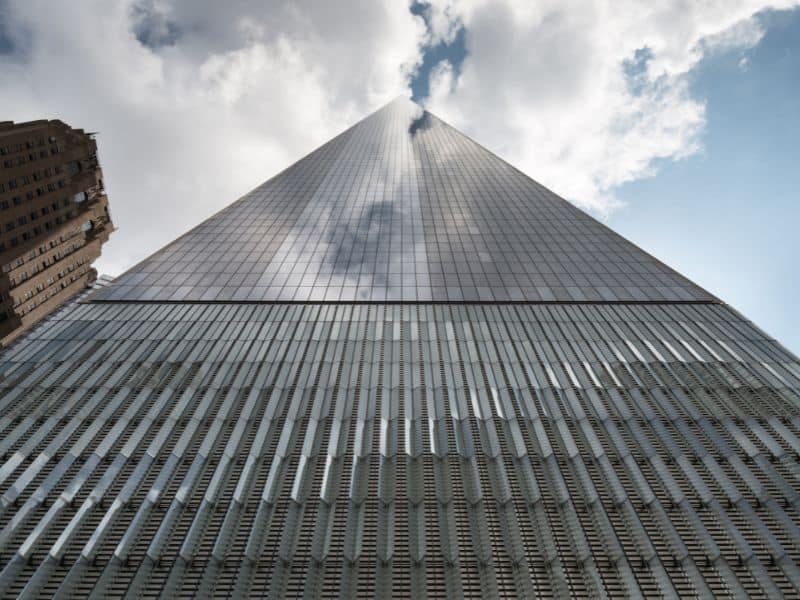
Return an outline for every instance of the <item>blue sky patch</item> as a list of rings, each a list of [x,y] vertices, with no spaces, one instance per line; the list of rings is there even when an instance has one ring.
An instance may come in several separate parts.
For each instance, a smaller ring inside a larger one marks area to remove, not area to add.
[[[412,77],[410,84],[413,100],[419,102],[428,97],[430,91],[429,86],[430,75],[433,69],[442,61],[447,61],[452,65],[454,76],[457,78],[461,71],[462,64],[467,54],[465,29],[461,27],[457,32],[452,42],[448,43],[441,42],[433,46],[428,46],[425,50],[422,63]],[[410,8],[412,13],[422,17],[429,26],[428,3],[414,2]]]
[[[143,45],[154,50],[166,46],[173,46],[181,36],[181,30],[177,24],[167,18],[167,16],[157,10],[152,3],[139,2],[132,7],[134,24],[133,30],[138,41]]]
[[[8,6],[5,0],[0,0],[0,55],[9,55],[14,53],[15,47],[14,43],[7,25]]]
[[[625,74],[628,87],[632,94],[639,95],[642,91],[646,83],[646,78],[647,64],[654,56],[652,50],[648,47],[643,47],[636,50],[632,59],[623,60],[623,70]]]

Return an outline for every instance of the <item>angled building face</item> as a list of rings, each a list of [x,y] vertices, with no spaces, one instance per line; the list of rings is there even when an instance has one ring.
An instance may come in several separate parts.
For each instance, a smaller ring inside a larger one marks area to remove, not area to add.
[[[792,596],[800,587],[799,360],[728,306],[414,104],[400,98],[379,110],[78,304],[48,320],[0,355],[0,582],[6,595],[211,596],[445,598]]]

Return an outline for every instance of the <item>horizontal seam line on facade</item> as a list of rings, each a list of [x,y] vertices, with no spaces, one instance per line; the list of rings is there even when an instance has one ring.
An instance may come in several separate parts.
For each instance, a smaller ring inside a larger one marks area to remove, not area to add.
[[[306,300],[300,301],[284,300],[168,300],[98,299],[79,300],[78,304],[145,304],[190,305],[194,304],[205,305],[714,305],[727,306],[724,302],[715,299],[701,300],[664,300],[630,301],[619,300],[611,301],[531,301],[527,300],[491,301],[476,301],[472,300],[452,301],[386,300],[354,301],[350,300],[334,301],[318,301]]]

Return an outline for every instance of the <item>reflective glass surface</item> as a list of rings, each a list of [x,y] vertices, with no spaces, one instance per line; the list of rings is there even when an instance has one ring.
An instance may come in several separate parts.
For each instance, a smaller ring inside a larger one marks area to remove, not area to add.
[[[712,296],[406,98],[399,98],[354,126],[129,271],[97,298],[106,300],[393,301],[620,301],[707,300]]]

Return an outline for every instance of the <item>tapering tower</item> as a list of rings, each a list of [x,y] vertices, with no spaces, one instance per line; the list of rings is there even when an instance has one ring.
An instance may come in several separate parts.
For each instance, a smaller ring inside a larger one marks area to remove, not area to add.
[[[800,590],[800,464],[799,360],[730,307],[415,104],[400,98],[361,121],[73,307],[57,315],[0,354],[0,590],[9,595],[214,596],[292,598],[756,597],[773,598]]]

